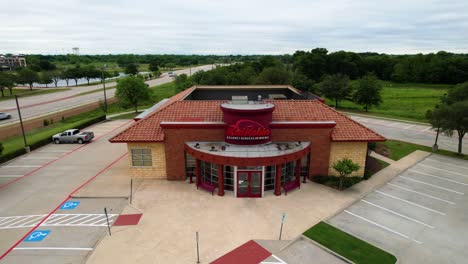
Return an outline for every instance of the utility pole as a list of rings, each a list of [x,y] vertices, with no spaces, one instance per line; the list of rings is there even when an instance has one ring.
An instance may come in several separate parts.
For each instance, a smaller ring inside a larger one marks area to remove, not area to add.
[[[21,113],[18,101],[18,97],[19,96],[15,95],[15,98],[17,109],[20,122],[21,129],[23,137],[24,143],[24,147],[26,152],[30,152],[30,148],[27,143],[26,137],[23,124],[22,119]]]
[[[106,83],[106,79],[104,75],[104,71],[106,67],[106,65],[103,66],[105,67],[103,67],[101,72],[102,76],[103,83],[104,99],[104,110],[107,115],[107,102],[106,89],[105,85]]]

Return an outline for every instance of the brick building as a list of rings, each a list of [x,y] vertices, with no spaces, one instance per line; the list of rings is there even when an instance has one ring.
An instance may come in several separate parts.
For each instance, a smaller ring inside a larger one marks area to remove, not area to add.
[[[11,70],[19,67],[25,67],[27,66],[25,57],[22,55],[10,55],[12,56],[2,55],[0,53],[0,70],[5,69]]]
[[[310,99],[310,93],[306,97],[301,91],[289,86],[194,86],[156,105],[132,126],[110,139],[111,143],[127,143],[131,176],[138,177],[177,180],[193,179],[197,187],[224,195],[226,190],[238,197],[262,197],[265,192],[272,191],[277,195],[289,190],[300,187],[301,179],[322,175],[337,175],[331,166],[334,162],[343,158],[349,158],[361,165],[361,169],[353,175],[363,177],[368,142],[385,141],[383,137],[324,104],[320,98]]]

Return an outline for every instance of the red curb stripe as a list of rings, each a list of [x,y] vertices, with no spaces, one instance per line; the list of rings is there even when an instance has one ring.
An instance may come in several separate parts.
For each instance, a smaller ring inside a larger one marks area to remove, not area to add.
[[[25,239],[44,222],[53,214],[66,202],[71,198],[71,196],[87,184],[93,180],[112,166],[126,156],[128,152],[125,152],[124,154],[112,162],[102,169],[95,175],[82,184],[77,188],[70,193],[63,201],[44,218],[35,226],[33,228],[29,230],[27,234],[26,234],[4,253],[0,256],[0,260],[1,260],[5,257],[16,247]]]
[[[0,185],[0,190],[24,178],[31,175],[35,172],[59,160],[86,146],[87,146],[92,143],[92,142],[85,145],[83,145],[74,149],[62,156],[43,165],[29,172],[24,175],[13,180],[2,185]],[[95,141],[99,140],[99,139],[108,134],[128,124],[134,120],[130,120],[132,121],[127,122],[120,126],[98,137],[96,137]]]

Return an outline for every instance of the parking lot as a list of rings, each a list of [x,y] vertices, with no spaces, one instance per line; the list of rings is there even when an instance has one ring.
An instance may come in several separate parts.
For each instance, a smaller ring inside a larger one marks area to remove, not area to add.
[[[13,160],[0,166],[0,251],[0,255],[7,251],[16,244],[12,251],[0,262],[5,263],[83,263],[87,256],[101,238],[107,231],[107,219],[105,219],[104,208],[108,210],[110,225],[115,220],[127,201],[125,197],[93,197],[69,196],[88,186],[88,182],[101,174],[114,173],[112,165],[126,157],[126,146],[108,143],[108,139],[123,129],[128,124],[128,120],[99,123],[83,130],[95,132],[95,138],[90,144],[50,144]],[[34,230],[31,234],[25,237],[30,230]],[[61,205],[67,208],[57,208]]]
[[[400,263],[466,263],[468,259],[466,248],[468,233],[468,223],[467,219],[468,205],[468,162],[461,160],[438,155],[431,155],[408,169],[380,188],[375,190],[371,193],[329,220],[329,223],[351,234],[392,253],[399,259]]]

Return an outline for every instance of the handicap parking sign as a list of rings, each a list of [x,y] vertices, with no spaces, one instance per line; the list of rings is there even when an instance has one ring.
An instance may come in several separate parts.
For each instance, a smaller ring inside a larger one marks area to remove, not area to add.
[[[37,230],[33,232],[30,235],[24,239],[24,242],[39,242],[43,240],[50,232],[50,230]]]
[[[62,210],[71,210],[76,208],[80,203],[79,201],[68,201],[64,203],[60,208]]]

